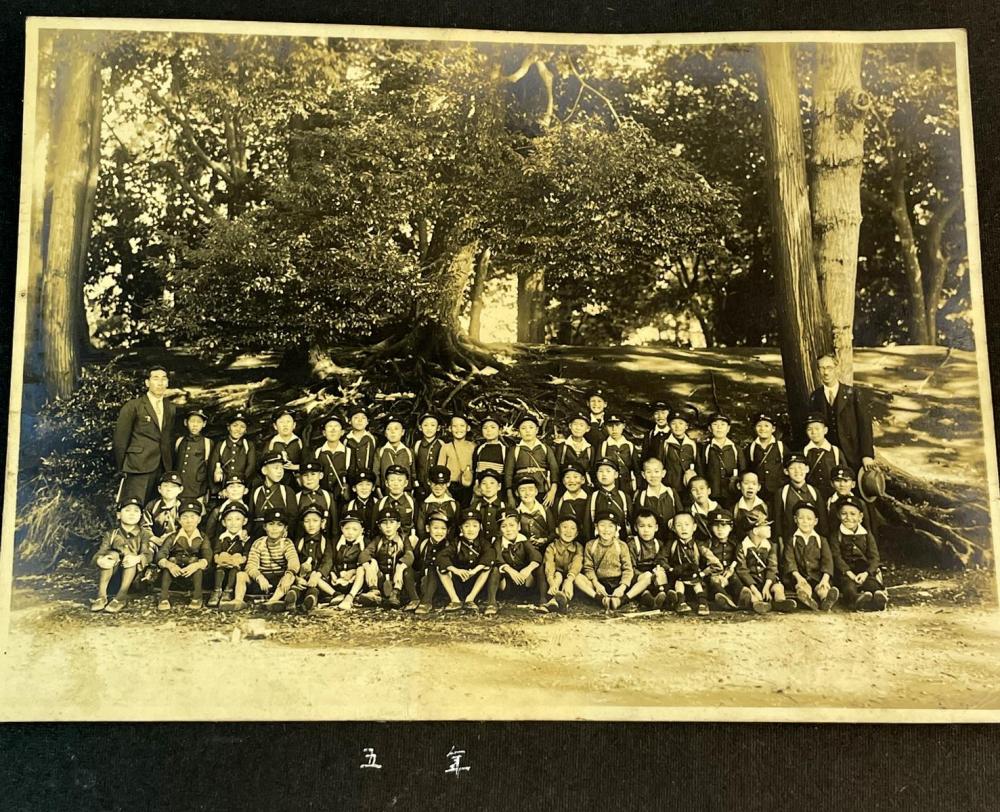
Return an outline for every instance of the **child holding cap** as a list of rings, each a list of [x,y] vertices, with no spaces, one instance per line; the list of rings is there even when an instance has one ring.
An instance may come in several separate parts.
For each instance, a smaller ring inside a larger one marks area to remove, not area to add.
[[[138,497],[128,497],[117,507],[117,526],[106,534],[92,561],[99,570],[97,597],[90,602],[91,611],[119,612],[126,604],[128,592],[137,574],[152,562],[153,555],[152,534],[150,530],[139,525],[142,519],[142,503]],[[115,573],[120,573],[121,580],[115,597],[109,601],[107,595],[108,587]]]
[[[208,467],[212,478],[212,489],[215,493],[224,488],[226,482],[233,478],[238,478],[245,484],[250,485],[252,478],[258,475],[257,454],[255,446],[245,437],[248,425],[246,416],[241,410],[230,417],[227,423],[227,436],[213,445],[209,459]]]
[[[213,554],[209,540],[201,534],[198,527],[203,511],[202,503],[196,499],[182,502],[179,511],[179,528],[165,538],[156,555],[156,562],[161,571],[160,599],[157,608],[162,611],[169,610],[171,606],[168,595],[172,581],[176,579],[190,579],[193,589],[190,608],[201,609],[203,600],[202,583],[204,571],[208,566]]]
[[[519,441],[507,454],[504,471],[504,482],[508,497],[508,504],[516,504],[515,493],[516,484],[526,476],[534,478],[544,507],[549,508],[555,504],[559,474],[559,466],[553,450],[537,438],[539,426],[538,420],[533,415],[527,414],[520,418],[517,426],[520,437]]]
[[[632,583],[634,576],[631,553],[618,534],[618,519],[610,511],[596,515],[597,538],[585,544],[581,574],[576,577],[576,587],[579,591],[600,602],[607,610],[617,610],[622,604],[625,595]]]
[[[831,585],[834,572],[832,554],[827,540],[816,531],[818,516],[817,508],[812,502],[801,501],[795,505],[793,513],[795,529],[790,538],[785,540],[783,555],[786,588],[793,589],[800,603],[815,611],[819,610],[828,611],[836,604],[840,593],[838,587]]]

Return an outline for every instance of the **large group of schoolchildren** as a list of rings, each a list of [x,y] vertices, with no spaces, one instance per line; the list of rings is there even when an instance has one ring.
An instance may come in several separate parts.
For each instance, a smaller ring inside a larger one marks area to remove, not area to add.
[[[246,438],[247,417],[239,412],[228,419],[227,436],[217,441],[204,437],[207,415],[196,409],[185,416],[186,435],[176,441],[175,468],[160,477],[157,497],[147,504],[130,497],[117,505],[117,525],[105,536],[94,559],[100,575],[93,611],[120,612],[134,583],[159,581],[159,610],[171,609],[171,588],[189,581],[191,608],[202,608],[209,585],[208,607],[244,609],[251,597],[268,610],[307,612],[319,607],[386,607],[428,615],[441,588],[448,611],[465,610],[495,615],[504,601],[530,602],[538,612],[563,612],[580,595],[610,611],[642,609],[708,615],[711,607],[731,611],[829,610],[838,603],[855,610],[883,610],[888,602],[867,494],[854,495],[855,472],[844,467],[839,450],[828,442],[823,415],[809,415],[805,448],[793,451],[775,436],[775,419],[764,412],[753,417],[755,437],[742,447],[729,438],[731,420],[724,414],[710,415],[701,444],[689,436],[693,413],[658,402],[650,405],[654,426],[641,438],[629,438],[623,418],[609,412],[603,390],[589,392],[588,410],[569,417],[566,437],[549,445],[538,437],[540,421],[528,413],[515,420],[516,442],[501,437],[502,423],[494,416],[483,417],[474,443],[466,416],[450,415],[446,435],[436,414],[421,416],[412,445],[404,444],[404,424],[391,416],[383,426],[384,442],[369,432],[369,413],[362,407],[323,418],[323,443],[307,448],[296,433],[297,415],[286,409],[274,415],[274,434],[259,449]],[[118,577],[117,592],[109,600],[109,585]]]

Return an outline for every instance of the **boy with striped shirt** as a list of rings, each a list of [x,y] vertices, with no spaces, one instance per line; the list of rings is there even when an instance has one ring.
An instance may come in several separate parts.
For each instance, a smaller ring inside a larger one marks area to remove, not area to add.
[[[220,608],[239,610],[246,606],[244,599],[248,591],[269,595],[264,607],[275,609],[284,607],[284,596],[292,586],[301,566],[294,544],[287,534],[289,515],[279,508],[270,508],[261,515],[265,534],[251,544],[245,569],[237,575],[234,600],[220,603]]]

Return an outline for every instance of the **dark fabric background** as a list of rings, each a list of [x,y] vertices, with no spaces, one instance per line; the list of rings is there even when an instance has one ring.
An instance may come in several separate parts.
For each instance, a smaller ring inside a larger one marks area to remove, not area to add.
[[[351,809],[496,808],[747,809],[996,809],[1000,728],[980,726],[423,723],[404,724],[82,725],[0,725],[0,806],[6,809],[258,808]],[[1000,22],[995,0],[940,1],[864,0],[660,0],[591,2],[450,0],[419,2],[287,0],[247,3],[230,0],[75,0],[7,0],[0,12],[0,102],[6,126],[0,130],[0,329],[4,351],[10,348],[13,314],[23,75],[23,21],[26,14],[237,19],[606,33],[798,29],[967,28],[970,33],[970,62],[987,320],[1000,313],[1000,209],[998,205],[998,54]],[[470,770],[458,777],[444,773],[450,748],[464,749]],[[994,330],[989,345],[994,390],[1000,377],[1000,347]],[[360,770],[364,746],[376,749],[382,770]],[[0,395],[0,447],[6,446],[7,401]],[[9,389],[9,372],[4,361],[2,391]]]

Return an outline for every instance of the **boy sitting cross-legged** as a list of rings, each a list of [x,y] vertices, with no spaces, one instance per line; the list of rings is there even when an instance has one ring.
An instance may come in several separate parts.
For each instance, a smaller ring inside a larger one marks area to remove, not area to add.
[[[412,566],[413,554],[408,538],[401,534],[400,514],[395,507],[388,505],[378,510],[378,534],[368,545],[357,561],[363,572],[367,590],[359,595],[358,600],[362,605],[371,606],[387,605],[391,608],[401,608],[402,604],[400,594],[404,587],[404,573]]]
[[[265,510],[261,517],[263,523],[264,535],[254,541],[250,548],[245,569],[237,575],[234,600],[220,603],[220,609],[243,609],[246,605],[244,599],[249,591],[269,596],[264,605],[270,610],[284,609],[284,596],[293,584],[300,567],[298,556],[293,543],[287,535],[289,520],[287,513],[279,508]]]
[[[482,531],[479,515],[475,510],[467,509],[459,515],[460,527],[457,537],[444,545],[436,560],[439,580],[451,600],[445,611],[453,611],[464,607],[468,610],[479,611],[475,600],[486,584],[495,558],[494,546]],[[463,605],[456,588],[456,581],[469,587]]]
[[[124,607],[128,592],[137,574],[151,563],[153,555],[151,530],[139,526],[142,519],[142,501],[137,497],[129,497],[118,506],[118,525],[106,535],[93,559],[99,570],[98,595],[91,603],[90,610],[116,613]],[[116,571],[121,573],[120,586],[114,598],[109,602],[107,595],[108,586]]]
[[[889,602],[880,569],[880,556],[875,538],[862,523],[862,502],[851,496],[845,496],[836,503],[836,508],[839,513],[839,525],[830,535],[830,544],[836,577],[848,604],[858,610],[884,610]]]
[[[546,591],[541,553],[520,531],[520,515],[515,509],[505,509],[500,516],[500,535],[495,544],[493,566],[487,582],[487,606],[484,614],[488,616],[496,614],[498,610],[497,597],[498,592],[512,592],[518,588],[529,591],[534,591],[536,608],[544,604]]]
[[[564,611],[573,597],[575,581],[582,571],[583,556],[584,552],[582,545],[578,542],[579,528],[577,520],[572,516],[565,516],[560,520],[555,538],[545,549],[543,556],[543,568],[547,594],[551,599],[541,608],[545,611]]]
[[[816,532],[817,521],[817,508],[811,502],[799,502],[794,509],[795,530],[791,537],[785,540],[783,552],[786,587],[794,589],[799,601],[814,611],[820,610],[828,611],[836,604],[840,593],[838,587],[830,585],[834,573],[832,553],[826,539]]]
[[[664,564],[670,588],[667,593],[665,611],[676,609],[678,614],[689,614],[692,610],[688,599],[694,599],[698,615],[708,615],[709,611],[704,584],[706,576],[720,573],[722,568],[717,558],[695,539],[696,525],[693,515],[683,510],[675,516],[673,522],[674,540],[665,548]]]
[[[645,609],[662,609],[666,599],[666,574],[661,564],[660,555],[663,546],[658,537],[658,522],[656,514],[648,508],[640,508],[636,513],[634,522],[635,534],[628,542],[635,572],[635,581],[626,594],[626,598],[631,601],[638,598],[640,606]]]
[[[215,571],[214,589],[208,602],[209,607],[219,607],[225,591],[227,600],[231,600],[234,594],[237,577],[246,562],[250,544],[250,536],[246,529],[248,518],[247,511],[243,503],[238,501],[228,505],[221,515],[223,530],[217,534],[213,547]]]
[[[608,610],[617,610],[621,605],[634,576],[631,554],[627,546],[618,536],[618,524],[615,515],[610,512],[603,512],[596,517],[597,538],[586,543],[581,574],[576,577],[576,588],[581,592],[598,601]]]
[[[791,611],[797,608],[796,601],[786,598],[785,589],[778,576],[778,544],[772,540],[772,522],[768,520],[766,512],[760,508],[748,512],[749,531],[737,547],[737,562],[736,573],[742,586],[739,597],[739,606],[743,609],[750,609],[759,614],[769,612],[772,606],[780,611]]]
[[[156,555],[157,564],[162,571],[161,576],[160,601],[157,607],[160,611],[170,610],[168,594],[173,579],[190,579],[194,590],[189,607],[200,609],[202,605],[202,584],[203,574],[212,557],[212,550],[208,539],[202,535],[198,527],[203,511],[202,503],[198,500],[192,500],[181,503],[179,510],[179,520],[180,528],[165,538]]]

